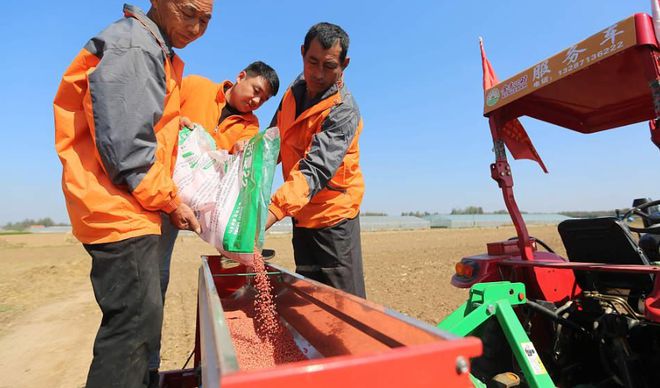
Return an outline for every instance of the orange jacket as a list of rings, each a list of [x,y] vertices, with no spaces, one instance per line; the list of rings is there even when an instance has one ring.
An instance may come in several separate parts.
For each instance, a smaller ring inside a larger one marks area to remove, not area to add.
[[[192,75],[183,79],[181,90],[181,115],[203,126],[214,138],[219,149],[230,150],[238,141],[250,139],[259,132],[259,123],[257,118],[252,112],[239,115],[231,115],[225,118],[222,122],[218,123],[223,109],[226,105],[225,90],[233,85],[229,80],[218,84],[202,76]]]
[[[160,235],[160,211],[171,212],[180,204],[172,177],[177,147],[179,123],[179,92],[184,63],[171,51],[156,25],[138,8],[125,5],[124,12],[126,17],[114,23],[88,42],[65,72],[54,101],[55,131],[55,146],[63,166],[62,186],[74,234],[81,242],[90,244],[113,242],[149,234]]]
[[[285,183],[274,193],[269,210],[279,219],[288,216],[293,216],[295,226],[309,228],[320,228],[334,225],[343,220],[353,218],[358,214],[364,191],[364,182],[359,163],[359,150],[358,141],[363,125],[357,105],[345,86],[340,87],[332,86],[318,101],[308,108],[300,107],[303,102],[306,87],[304,79],[300,76],[285,93],[274,121],[280,129],[281,141],[280,157],[282,162],[282,170]]]

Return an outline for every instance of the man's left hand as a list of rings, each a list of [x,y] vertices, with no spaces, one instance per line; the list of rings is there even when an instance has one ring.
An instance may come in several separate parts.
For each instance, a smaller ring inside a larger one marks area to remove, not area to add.
[[[246,140],[241,140],[234,144],[230,152],[232,154],[236,154],[243,151],[248,143],[248,141]]]

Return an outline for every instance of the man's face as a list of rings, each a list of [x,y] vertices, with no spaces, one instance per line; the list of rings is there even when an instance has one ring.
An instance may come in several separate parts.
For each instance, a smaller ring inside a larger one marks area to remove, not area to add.
[[[229,97],[229,104],[240,112],[245,113],[251,112],[257,109],[271,97],[271,87],[267,80],[261,76],[250,77],[244,70],[238,76],[236,82],[232,88]]]
[[[159,26],[168,37],[173,47],[178,48],[183,48],[204,34],[210,20],[213,6],[213,0],[151,0],[152,6],[158,18]]]
[[[311,96],[315,96],[324,91],[340,80],[343,74],[343,70],[348,66],[349,60],[347,56],[342,64],[340,60],[341,47],[338,40],[330,49],[324,49],[317,39],[313,39],[306,53],[304,51],[304,44],[301,48],[301,52],[303,57],[304,71],[304,75],[307,86],[307,93]]]

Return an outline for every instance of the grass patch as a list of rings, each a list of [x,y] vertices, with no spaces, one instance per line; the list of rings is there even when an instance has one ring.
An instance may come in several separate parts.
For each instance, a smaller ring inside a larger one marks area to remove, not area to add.
[[[9,305],[6,305],[0,304],[0,313],[4,313],[13,310],[13,307]]]
[[[3,235],[16,235],[31,234],[31,232],[23,231],[0,231],[0,236]]]

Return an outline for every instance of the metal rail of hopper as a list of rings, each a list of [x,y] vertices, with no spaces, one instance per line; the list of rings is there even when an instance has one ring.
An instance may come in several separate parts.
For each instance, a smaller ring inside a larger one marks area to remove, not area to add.
[[[194,369],[186,371],[174,371],[164,375],[162,386],[175,387],[255,387],[266,386],[274,388],[309,387],[375,387],[390,386],[423,387],[442,385],[446,387],[470,387],[469,360],[481,353],[481,344],[477,338],[460,338],[382,306],[303,277],[274,265],[266,265],[273,288],[279,318],[308,359],[302,361],[281,364],[271,368],[248,371],[241,371],[224,317],[226,312],[243,307],[254,300],[253,277],[247,268],[218,256],[204,256],[199,273],[199,290],[197,336]]]

